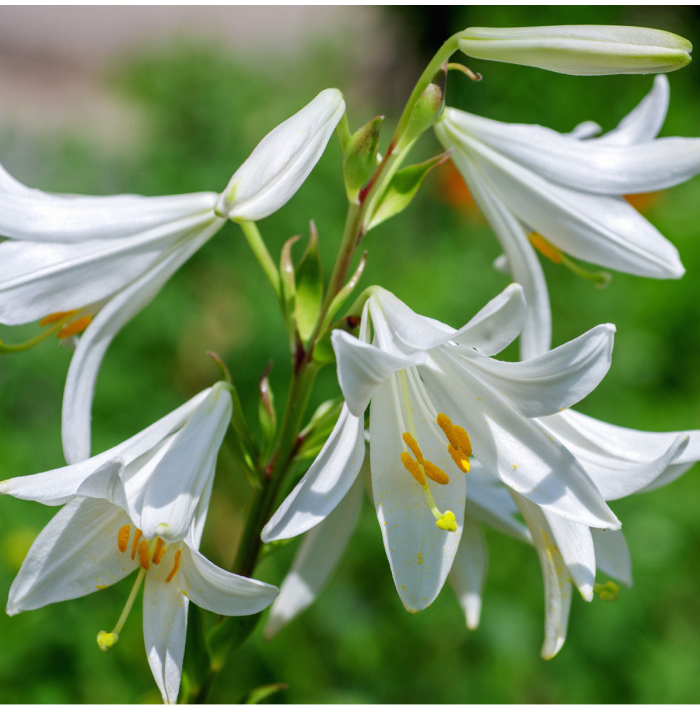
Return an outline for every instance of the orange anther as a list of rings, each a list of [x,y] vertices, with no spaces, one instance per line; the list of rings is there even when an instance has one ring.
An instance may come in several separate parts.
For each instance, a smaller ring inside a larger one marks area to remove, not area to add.
[[[55,323],[63,319],[68,318],[73,315],[78,311],[76,309],[71,311],[65,311],[53,313],[46,316],[40,321],[39,325],[43,327],[44,326]]]
[[[458,446],[455,447],[459,448],[466,456],[472,456],[472,447],[469,435],[468,434],[465,429],[459,426],[454,426],[453,430],[458,442]]]
[[[556,264],[562,263],[562,251],[553,245],[542,236],[535,232],[529,232],[528,238],[534,248],[547,258]]]
[[[180,564],[181,550],[178,549],[175,555],[173,567],[172,568],[165,580],[165,584],[166,583],[170,582],[177,572]]]
[[[439,413],[437,417],[437,422],[440,427],[447,438],[451,446],[455,448],[459,448],[459,443],[454,432],[454,428],[450,419],[445,413]]]
[[[135,559],[136,552],[138,545],[140,539],[142,535],[141,529],[136,529],[133,542],[132,544],[131,555],[132,560]]]
[[[465,473],[469,472],[470,468],[470,463],[468,458],[463,454],[461,450],[455,449],[452,445],[448,446],[448,450],[453,460],[457,466],[461,471]]]
[[[427,482],[421,466],[411,457],[409,453],[405,451],[401,453],[401,460],[404,466],[411,474],[415,478],[417,482],[423,486],[427,485]]]
[[[420,448],[414,437],[410,433],[406,432],[402,435],[403,441],[409,448],[413,453],[418,462],[422,464],[424,457]]]
[[[449,476],[437,466],[428,460],[424,460],[422,464],[425,472],[426,476],[435,482],[442,485],[449,483]]]
[[[148,542],[144,539],[139,543],[138,548],[139,560],[140,564],[144,569],[148,569],[150,565],[149,558]]]
[[[92,320],[91,316],[86,315],[79,318],[70,323],[56,334],[56,337],[60,339],[66,338],[83,332],[90,324]]]
[[[130,525],[123,525],[118,531],[118,536],[117,540],[118,546],[120,552],[125,552],[128,547],[131,531]]]
[[[161,538],[157,538],[156,546],[153,555],[152,560],[155,565],[159,564],[165,552],[165,544]]]

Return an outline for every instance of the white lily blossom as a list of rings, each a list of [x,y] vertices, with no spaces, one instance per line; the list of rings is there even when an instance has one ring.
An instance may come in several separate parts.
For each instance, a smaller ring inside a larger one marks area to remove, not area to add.
[[[166,703],[175,703],[178,694],[185,643],[189,600],[212,612],[227,615],[247,615],[259,612],[270,604],[278,592],[274,586],[223,571],[198,552],[209,503],[218,451],[232,412],[231,396],[224,385],[215,385],[130,439],[90,459],[52,471],[1,481],[0,493],[53,505],[65,505],[37,536],[10,590],[6,611],[11,615],[59,601],[80,597],[112,585],[138,569],[138,575],[122,615],[111,632],[101,631],[96,640],[104,651],[115,645],[140,585],[144,584],[143,619],[145,645],[151,670]]]
[[[629,26],[595,25],[555,25],[551,26],[498,28],[473,27],[465,29],[459,36],[459,49],[470,57],[536,67],[560,73],[578,75],[641,74],[673,71],[687,65],[691,59],[692,44],[681,36],[662,30]]]
[[[419,611],[433,601],[449,573],[462,534],[466,496],[463,477],[472,455],[498,480],[542,508],[590,526],[617,529],[620,525],[577,460],[534,419],[575,404],[596,386],[609,367],[614,327],[604,324],[539,358],[520,363],[499,362],[491,358],[517,336],[523,325],[526,307],[520,286],[512,284],[458,331],[418,315],[389,293],[379,288],[366,302],[359,339],[338,331],[332,333],[340,385],[346,400],[342,414],[314,464],[263,529],[264,542],[299,535],[323,520],[347,493],[358,474],[364,455],[364,414],[371,400],[370,433],[370,463],[373,495],[386,550],[399,596],[408,610]],[[367,342],[370,322],[374,330],[374,343]]]
[[[668,108],[668,80],[660,75],[650,93],[610,134],[590,139],[592,123],[587,123],[568,136],[541,126],[502,123],[448,107],[434,129],[443,146],[452,149],[452,158],[505,252],[508,267],[515,280],[523,285],[530,312],[520,345],[524,359],[550,347],[551,317],[545,280],[534,247],[558,263],[565,254],[623,272],[655,278],[678,278],[685,273],[676,249],[621,196],[663,189],[680,183],[700,172],[700,138],[656,138]]]
[[[6,239],[0,244],[0,323],[11,325],[38,321],[64,339],[82,332],[69,368],[63,402],[63,444],[67,462],[76,462],[90,456],[90,412],[97,371],[108,346],[119,330],[153,299],[172,274],[221,228],[228,218],[238,221],[262,219],[280,208],[295,194],[319,158],[345,109],[341,92],[328,88],[301,110],[267,135],[234,175],[222,196],[209,192],[160,197],[125,195],[100,197],[50,194],[26,187],[0,168],[0,235]]]

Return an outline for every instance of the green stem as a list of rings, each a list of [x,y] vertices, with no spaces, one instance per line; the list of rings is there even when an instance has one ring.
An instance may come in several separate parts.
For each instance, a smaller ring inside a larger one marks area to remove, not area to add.
[[[281,300],[281,288],[279,272],[264,242],[255,222],[249,221],[241,221],[239,224],[253,253],[257,259],[265,274],[278,300]]]

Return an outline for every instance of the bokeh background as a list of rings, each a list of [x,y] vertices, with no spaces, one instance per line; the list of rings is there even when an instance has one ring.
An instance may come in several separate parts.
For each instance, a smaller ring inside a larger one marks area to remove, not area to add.
[[[445,37],[469,25],[505,26],[574,23],[611,23],[659,27],[700,39],[700,16],[694,7],[397,7],[244,7],[0,8],[0,161],[17,179],[44,190],[100,194],[133,192],[151,195],[220,189],[262,136],[327,86],[337,86],[347,95],[350,124],[355,128],[381,112],[391,125],[422,68]],[[212,701],[240,701],[261,684],[285,683],[270,702],[582,703],[692,703],[700,701],[700,470],[693,470],[667,488],[613,504],[632,550],[635,584],[613,603],[573,601],[568,641],[550,663],[539,658],[543,632],[543,587],[535,550],[489,532],[490,562],[480,629],[470,633],[450,588],[421,614],[407,615],[396,596],[371,505],[367,504],[346,555],[318,602],[271,641],[264,643],[259,630],[236,652],[212,690]],[[238,229],[231,223],[177,274],[153,303],[115,339],[101,370],[94,406],[94,451],[104,450],[138,431],[217,379],[218,372],[204,351],[216,350],[229,365],[250,419],[255,419],[257,378],[272,359],[271,381],[281,410],[289,371],[284,336],[273,298]],[[617,274],[604,291],[550,263],[545,264],[553,304],[556,345],[605,320],[618,325],[612,370],[579,410],[617,424],[646,430],[700,429],[700,310],[700,179],[640,200],[636,204],[679,248],[688,274],[680,281],[657,282]],[[127,582],[90,596],[0,620],[0,702],[159,702],[145,658],[138,603],[116,647],[106,655],[96,649],[95,634],[115,623],[130,588]],[[458,327],[508,283],[491,265],[500,249],[453,173],[446,169],[430,177],[411,209],[372,232],[365,242],[370,254],[362,284],[380,283],[420,311]],[[650,89],[650,76],[579,78],[473,60],[468,64],[485,76],[479,85],[452,73],[448,88],[448,103],[501,120],[540,123],[565,132],[587,118],[610,130]],[[60,467],[60,400],[70,353],[51,340],[22,355],[5,356],[0,363],[0,478]],[[339,150],[334,139],[314,173],[286,208],[260,224],[275,258],[285,240],[317,221],[327,273],[340,237],[344,213]],[[223,454],[203,550],[223,567],[232,560],[247,499],[247,485]],[[0,595],[5,595],[30,543],[55,510],[4,498],[0,502]],[[699,136],[700,70],[693,64],[671,76],[671,107],[662,135]],[[256,575],[279,584],[296,548],[292,543],[266,559]],[[323,371],[312,405],[338,394],[332,370]],[[14,342],[32,336],[37,327],[2,328],[0,338]],[[437,153],[437,140],[426,135],[415,158]]]

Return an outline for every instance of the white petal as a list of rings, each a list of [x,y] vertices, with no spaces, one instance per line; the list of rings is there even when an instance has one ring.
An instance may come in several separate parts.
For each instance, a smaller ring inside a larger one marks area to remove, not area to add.
[[[376,346],[368,344],[342,331],[334,330],[331,336],[333,348],[336,354],[338,379],[349,411],[355,416],[362,416],[377,387],[393,372],[421,363],[426,358],[421,351],[410,355],[392,354]]]
[[[449,577],[450,582],[454,589],[461,607],[465,614],[467,627],[472,630],[476,629],[479,624],[482,601],[482,593],[487,567],[487,550],[484,537],[479,525],[465,518],[462,538]]]
[[[199,502],[205,490],[210,487],[214,475],[218,452],[231,417],[232,403],[229,391],[222,387],[213,387],[188,421],[185,427],[176,434],[173,442],[151,475],[145,490],[139,519],[140,527],[147,538],[160,537],[167,543],[183,539],[193,523]]]
[[[92,399],[98,370],[107,348],[120,329],[153,299],[171,275],[221,227],[221,220],[215,220],[204,230],[166,255],[154,269],[146,273],[112,298],[102,309],[80,338],[69,368],[64,393],[62,411],[62,437],[64,454],[69,464],[90,457],[90,426]]]
[[[221,615],[238,616],[259,613],[272,603],[279,591],[276,587],[257,580],[230,573],[216,566],[197,551],[184,544],[180,548],[182,553],[180,568],[170,583],[177,584],[183,594],[200,607]]]
[[[100,500],[78,498],[69,503],[55,515],[35,540],[10,590],[7,608],[8,614],[13,615],[21,611],[39,608],[51,603],[80,597],[116,583],[134,570],[139,564],[127,553],[120,553],[117,544],[117,534],[120,527],[131,522],[124,511],[108,502]]]
[[[562,410],[576,403],[589,394],[600,382],[609,370],[615,329],[613,325],[599,325],[578,337],[538,357],[521,362],[504,362],[481,356],[470,355],[464,362],[479,372],[479,376],[495,390],[503,393],[522,415],[529,417],[542,416]]]
[[[335,509],[327,518],[306,534],[296,555],[294,561],[281,586],[279,595],[272,604],[264,631],[264,638],[270,639],[292,620],[305,610],[316,598],[334,571],[345,549],[357,522],[364,493],[364,485],[362,476],[358,476],[352,487]]]
[[[678,278],[684,271],[676,249],[648,222],[622,198],[585,193],[545,180],[532,171],[505,157],[473,138],[460,134],[458,139],[476,162],[483,177],[520,220],[563,250],[578,258],[629,273],[659,278]]]
[[[488,388],[466,368],[457,366],[446,357],[434,354],[435,363],[420,368],[421,375],[435,400],[439,410],[445,412],[455,424],[462,425],[471,437],[475,457],[483,464],[485,469],[509,487],[536,504],[574,521],[596,527],[619,528],[620,523],[604,502],[596,487],[575,458],[538,423],[515,412],[509,404]]]
[[[584,600],[591,601],[593,597],[593,587],[595,579],[596,565],[596,559],[591,531],[589,527],[569,521],[557,515],[542,510],[542,514],[547,521],[552,539],[558,548],[560,554],[568,569],[572,581],[576,585]],[[605,530],[611,534],[615,532]]]
[[[305,107],[267,134],[233,176],[217,203],[217,212],[236,221],[259,220],[271,214],[283,206],[297,191],[322,155],[329,139],[345,110],[342,94],[336,89],[326,89],[320,93]]]
[[[652,89],[644,98],[635,109],[622,119],[618,126],[598,139],[600,143],[617,144],[641,143],[653,140],[661,130],[668,108],[670,93],[669,82],[666,76],[660,75],[655,77]]]
[[[591,532],[594,544],[597,565],[600,570],[627,586],[632,586],[631,562],[629,550],[623,533],[618,531],[592,529]]]
[[[543,272],[535,252],[522,225],[482,177],[476,165],[464,154],[455,151],[452,158],[466,181],[477,204],[487,219],[506,254],[509,270],[516,282],[522,285],[527,308],[527,313],[521,335],[521,358],[527,359],[548,351],[551,343],[551,319],[549,299]],[[445,146],[450,144],[440,136],[445,135],[438,125],[435,130]],[[495,354],[498,350],[487,351],[480,348],[485,354]]]
[[[144,586],[143,613],[144,640],[147,657],[155,680],[162,695],[164,703],[172,704],[176,703],[179,691],[182,665],[184,655],[189,601],[174,583],[165,583],[156,574],[147,573]]]
[[[670,482],[676,471],[680,474],[693,462],[700,458],[700,452],[695,432],[652,433],[627,429],[602,422],[574,411],[566,411],[541,419],[542,424],[565,445],[579,460],[593,480],[605,499],[612,500],[627,496],[643,490],[657,482]],[[688,456],[686,452],[692,440],[696,449]]]
[[[665,138],[637,143],[602,142],[596,139],[581,141],[542,126],[500,122],[453,109],[447,109],[444,120],[457,135],[474,138],[544,179],[578,190],[605,195],[618,195],[646,192],[664,189],[688,180],[700,171],[700,139],[688,138]]]
[[[364,432],[364,418],[352,416],[345,405],[334,428],[319,454],[303,478],[283,502],[262,530],[261,539],[265,542],[292,537],[307,531],[327,517],[349,491],[358,474],[365,455]]]
[[[31,242],[10,240],[0,244],[0,321],[7,324],[15,324],[33,321],[52,313],[68,311],[90,306],[100,302],[134,281],[153,268],[168,250],[186,238],[192,238],[215,223],[223,224],[211,211],[202,214],[188,215],[180,219],[155,226],[140,233],[119,238],[86,240],[79,242]]]
[[[559,551],[549,535],[549,526],[538,508],[517,495],[514,498],[533,534],[533,539],[541,564],[545,588],[545,639],[541,652],[543,659],[550,659],[557,654],[565,642],[571,601],[571,584],[569,580],[569,574]]]
[[[415,428],[415,436],[426,458],[444,470],[454,471],[447,485],[429,485],[438,509],[443,513],[449,509],[454,513],[458,531],[450,532],[439,529],[427,503],[421,486],[403,466],[400,456],[403,449],[402,434],[409,429],[398,418],[398,411],[404,408],[402,402],[402,389],[397,376],[393,376],[379,387],[371,405],[370,418],[370,462],[373,496],[386,551],[399,597],[407,610],[414,612],[424,609],[435,599],[445,582],[456,553],[463,525],[466,492],[462,472],[456,468],[444,445],[437,448],[438,437],[430,428],[436,429],[435,416],[426,409],[425,395],[412,386],[409,390]]]
[[[7,179],[0,181],[0,235],[19,240],[55,242],[76,242],[136,236],[147,230],[197,214],[211,214],[217,197],[214,193],[208,192],[159,197],[146,197],[135,195],[97,196],[55,195],[28,188],[18,189],[19,183],[10,178],[16,187],[8,189]]]

